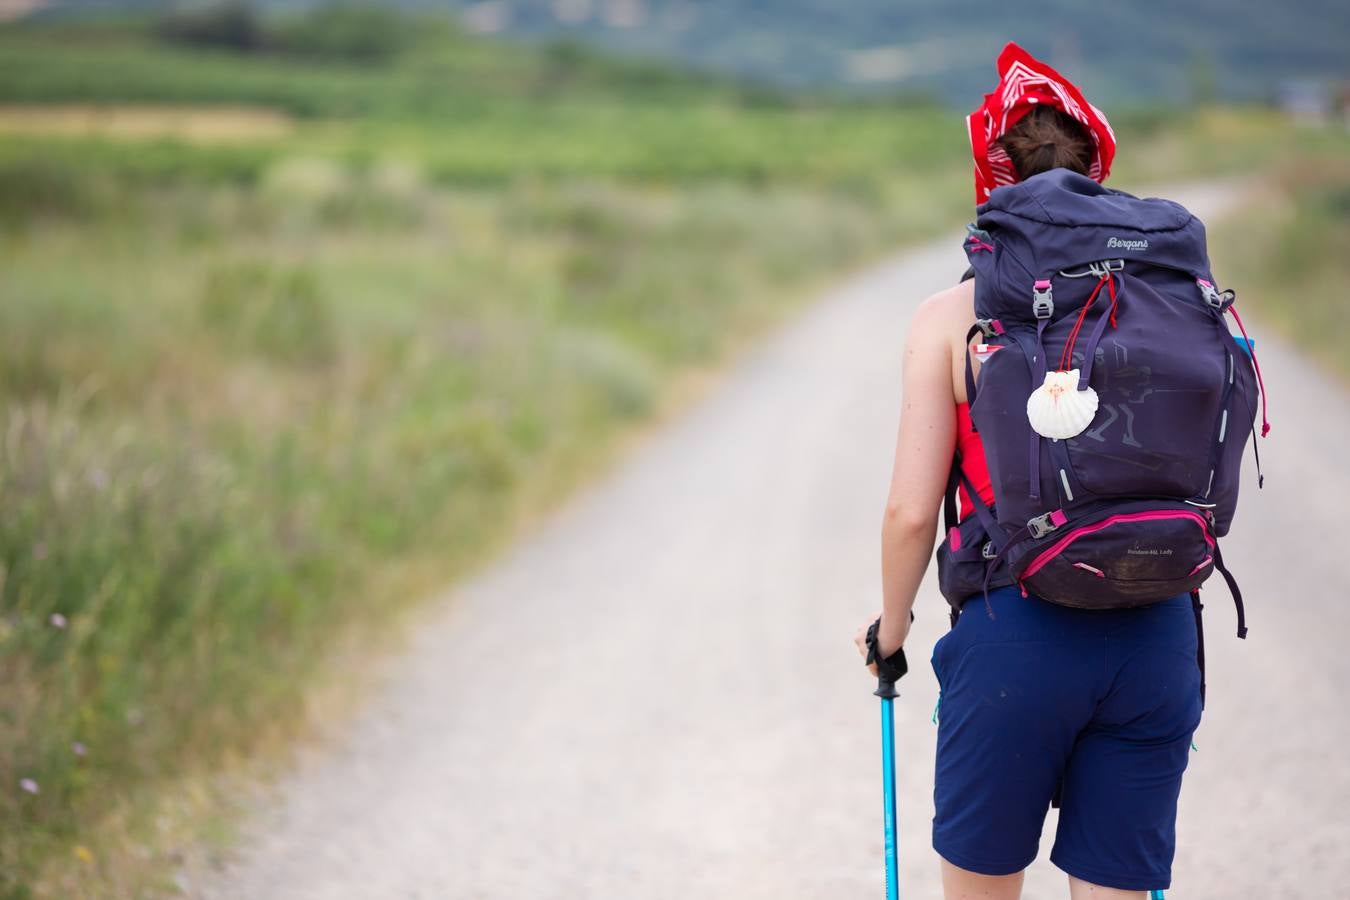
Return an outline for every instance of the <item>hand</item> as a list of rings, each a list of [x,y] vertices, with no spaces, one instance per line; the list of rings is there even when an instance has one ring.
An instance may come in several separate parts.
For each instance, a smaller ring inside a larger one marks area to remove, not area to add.
[[[912,617],[902,620],[899,629],[882,613],[865,621],[855,634],[854,643],[863,659],[866,660],[868,653],[866,634],[873,622],[880,616],[881,622],[877,635],[878,650],[883,659],[890,657],[902,646],[907,637]],[[873,676],[878,676],[877,667],[875,663],[866,666]]]

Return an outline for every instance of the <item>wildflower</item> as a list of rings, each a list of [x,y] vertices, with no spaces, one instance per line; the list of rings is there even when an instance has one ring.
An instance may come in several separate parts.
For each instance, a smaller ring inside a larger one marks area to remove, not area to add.
[[[58,629],[64,629],[67,627],[68,621],[65,616],[59,613],[52,613],[49,619],[49,624]]]
[[[79,757],[83,757],[87,755],[87,747],[81,741],[75,741],[71,743],[70,748],[73,754]]]
[[[32,795],[37,795],[40,789],[36,781],[30,778],[22,778],[19,783],[20,788],[25,792]]]

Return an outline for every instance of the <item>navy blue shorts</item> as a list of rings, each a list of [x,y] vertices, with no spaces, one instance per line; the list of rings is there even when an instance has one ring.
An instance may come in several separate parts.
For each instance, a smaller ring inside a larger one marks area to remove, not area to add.
[[[1035,597],[1024,598],[1015,586],[991,591],[992,619],[979,596],[967,602],[956,627],[936,643],[931,660],[941,688],[935,786],[934,849],[959,868],[991,876],[1022,871],[1035,859],[1046,813],[1056,788],[1062,786],[1062,805],[1051,860],[1068,874],[1098,885],[1126,890],[1149,890],[1169,887],[1174,853],[1177,801],[1193,735],[1201,716],[1196,626],[1189,594],[1137,609],[1090,611],[1061,607]]]

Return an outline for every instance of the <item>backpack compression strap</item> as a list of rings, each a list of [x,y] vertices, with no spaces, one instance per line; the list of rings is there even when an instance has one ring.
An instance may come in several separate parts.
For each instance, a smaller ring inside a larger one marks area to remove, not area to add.
[[[1247,636],[1247,627],[1245,621],[1245,608],[1240,590],[1234,577],[1224,564],[1219,547],[1216,540],[1213,554],[1215,567],[1223,577],[1229,589],[1234,601],[1237,617],[1237,637],[1243,639]]]

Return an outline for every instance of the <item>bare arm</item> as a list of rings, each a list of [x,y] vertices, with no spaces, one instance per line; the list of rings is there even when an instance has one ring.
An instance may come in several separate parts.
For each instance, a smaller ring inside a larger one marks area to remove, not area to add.
[[[956,416],[953,386],[953,344],[951,339],[954,310],[962,320],[961,298],[948,291],[929,298],[919,308],[912,322],[904,351],[902,408],[891,481],[881,529],[883,600],[882,622],[878,637],[882,654],[887,656],[902,644],[909,628],[911,608],[934,549],[938,515],[946,485],[956,441]]]

